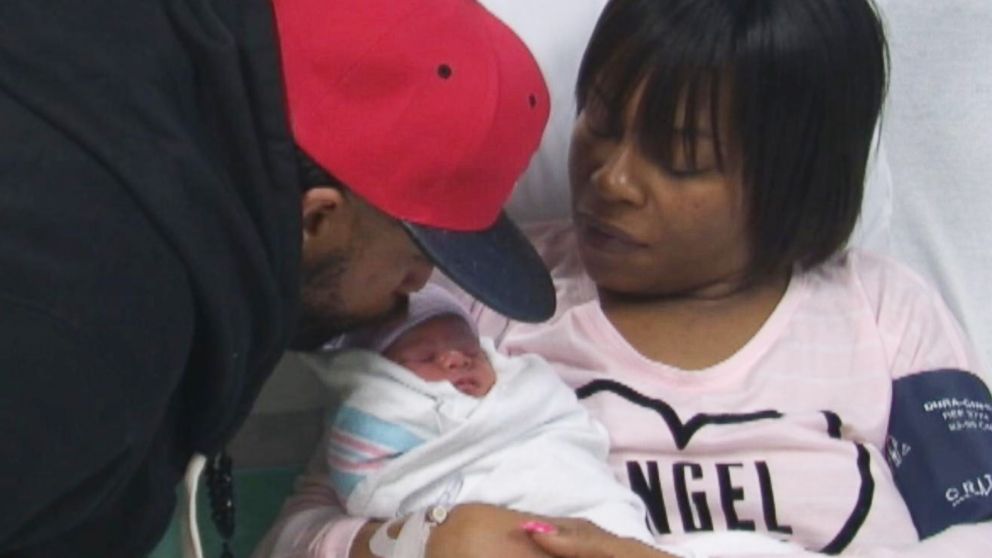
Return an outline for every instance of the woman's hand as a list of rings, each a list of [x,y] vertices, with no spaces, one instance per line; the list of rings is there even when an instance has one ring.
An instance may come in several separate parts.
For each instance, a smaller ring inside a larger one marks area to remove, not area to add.
[[[547,522],[549,518],[518,512],[495,506],[482,504],[462,504],[451,509],[445,521],[431,530],[425,554],[428,558],[502,558],[509,556],[524,558],[552,558],[532,540],[522,526],[528,522],[537,521]],[[352,543],[349,558],[375,558],[368,545],[375,531],[384,524],[380,521],[369,521],[359,530]],[[396,539],[405,522],[392,523],[387,533],[390,538]]]
[[[527,525],[527,530],[533,541],[549,555],[558,558],[675,558],[671,555],[653,548],[634,539],[618,537],[585,520],[575,519],[556,519],[549,521],[538,522]]]
[[[370,520],[361,527],[355,536],[352,542],[349,554],[349,558],[375,558],[370,549],[370,541],[375,531],[385,522]],[[395,528],[388,532],[393,539],[398,535],[398,528]]]
[[[545,552],[531,538],[522,526],[529,522],[536,521],[547,522],[552,519],[485,504],[462,504],[453,508],[444,522],[433,529],[427,545],[427,558],[503,558],[510,556],[517,558],[550,558],[554,555]]]
[[[429,558],[504,558],[509,555],[518,558],[676,558],[633,539],[618,537],[585,520],[543,517],[485,504],[462,504],[451,509],[446,520],[432,529],[425,555]],[[368,542],[372,534],[382,523],[370,521],[359,533],[352,547],[351,558],[367,558],[372,556],[368,549]],[[395,524],[389,535],[395,539],[401,526]]]

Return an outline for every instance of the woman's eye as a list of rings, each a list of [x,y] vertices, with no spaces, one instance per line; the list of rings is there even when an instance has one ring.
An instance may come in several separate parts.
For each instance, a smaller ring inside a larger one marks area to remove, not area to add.
[[[592,136],[602,139],[610,139],[615,137],[618,135],[608,126],[595,125],[592,123],[587,123],[587,129]]]
[[[606,118],[597,118],[587,115],[584,121],[587,131],[595,137],[603,139],[610,139],[619,137],[621,133],[618,125]]]
[[[684,180],[702,177],[720,171],[719,167],[714,158],[706,153],[698,154],[694,157],[689,157],[683,150],[678,150],[668,158],[659,157],[654,159],[656,164],[667,176],[677,180]]]
[[[673,178],[682,180],[696,177],[709,173],[712,169],[682,168],[670,168],[662,167],[662,170],[668,175]]]
[[[610,117],[609,112],[602,103],[590,99],[582,111],[582,120],[585,128],[593,136],[601,138],[614,138],[620,135],[620,127],[616,119]]]

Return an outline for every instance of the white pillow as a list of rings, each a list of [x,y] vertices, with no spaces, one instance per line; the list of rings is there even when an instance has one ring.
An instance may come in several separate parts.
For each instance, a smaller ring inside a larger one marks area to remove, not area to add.
[[[507,213],[518,222],[525,223],[569,216],[569,189],[567,177],[567,152],[576,111],[574,95],[574,87],[581,58],[598,16],[607,2],[603,0],[481,0],[482,4],[514,30],[532,52],[545,77],[551,100],[551,114],[541,144],[530,165],[518,184],[507,206]]]
[[[992,315],[988,308],[988,288],[992,280],[992,258],[988,252],[992,233],[992,189],[988,188],[992,170],[992,45],[992,0],[877,0],[886,22],[892,63],[890,92],[882,131],[897,190],[892,205],[892,254],[909,264],[935,284],[970,335],[983,363],[987,381],[992,385]]]

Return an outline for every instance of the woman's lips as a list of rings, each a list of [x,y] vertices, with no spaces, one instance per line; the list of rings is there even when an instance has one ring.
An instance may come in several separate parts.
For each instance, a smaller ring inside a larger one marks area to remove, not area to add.
[[[588,216],[582,216],[578,221],[578,232],[582,243],[598,251],[620,253],[628,253],[645,248],[646,244],[638,240],[628,233],[619,228],[596,220]]]

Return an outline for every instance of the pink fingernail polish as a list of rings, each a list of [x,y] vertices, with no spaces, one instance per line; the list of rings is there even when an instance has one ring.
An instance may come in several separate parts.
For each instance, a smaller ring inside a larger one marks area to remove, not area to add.
[[[550,524],[538,521],[527,521],[520,526],[525,531],[530,533],[551,534],[557,532],[557,528]]]

